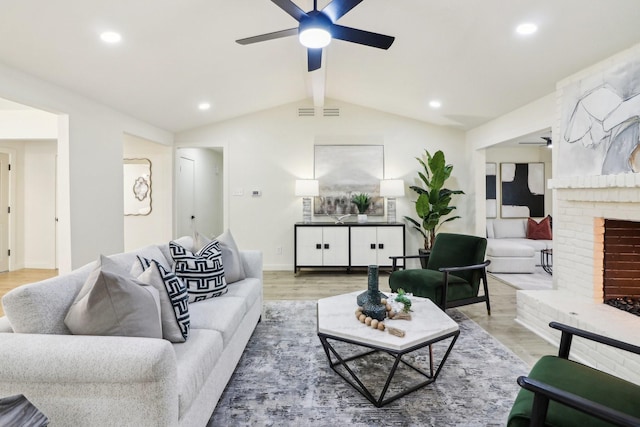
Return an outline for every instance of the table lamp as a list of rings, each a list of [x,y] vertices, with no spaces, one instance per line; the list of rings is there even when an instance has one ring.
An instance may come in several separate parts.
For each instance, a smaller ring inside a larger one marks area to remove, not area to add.
[[[404,192],[405,184],[403,180],[396,179],[380,180],[380,196],[387,198],[387,223],[396,223],[396,197],[402,197],[406,193]]]
[[[295,185],[295,195],[303,198],[303,223],[311,223],[311,197],[319,196],[319,180],[306,180],[296,180]]]

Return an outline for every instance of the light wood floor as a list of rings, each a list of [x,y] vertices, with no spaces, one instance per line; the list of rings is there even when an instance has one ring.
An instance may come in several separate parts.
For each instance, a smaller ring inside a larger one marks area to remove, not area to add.
[[[514,321],[516,314],[516,289],[493,279],[489,279],[492,315],[488,317],[484,303],[476,304],[458,308],[531,366],[543,355],[556,353],[557,349]],[[304,270],[297,274],[287,271],[264,271],[264,300],[313,300],[343,293],[367,289],[367,276],[365,271],[353,273],[321,271],[308,271]],[[0,273],[0,297],[17,286],[57,275],[57,270],[24,269],[12,272]],[[380,291],[389,291],[388,282],[388,273],[380,272]],[[4,315],[1,306],[0,315]]]

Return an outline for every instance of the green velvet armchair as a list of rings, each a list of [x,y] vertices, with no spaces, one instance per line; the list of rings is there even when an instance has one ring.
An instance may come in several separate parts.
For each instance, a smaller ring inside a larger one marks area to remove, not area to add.
[[[640,347],[552,321],[549,326],[562,332],[558,356],[544,356],[534,365],[528,376],[520,376],[517,381],[522,388],[516,398],[508,419],[508,427],[579,427],[640,426],[640,386],[569,359],[570,347],[574,336],[591,341],[588,347],[596,351],[594,343],[598,343],[630,352],[636,354],[640,354]]]
[[[416,296],[429,298],[442,309],[482,302],[486,303],[487,311],[490,316],[490,302],[486,274],[486,268],[490,261],[484,259],[487,245],[486,238],[468,235],[447,233],[438,233],[424,269],[409,269],[393,271],[389,278],[389,284],[392,291],[396,292],[400,288]],[[415,258],[416,256],[394,257],[394,266],[398,258]],[[480,295],[480,282],[482,282],[484,293]]]

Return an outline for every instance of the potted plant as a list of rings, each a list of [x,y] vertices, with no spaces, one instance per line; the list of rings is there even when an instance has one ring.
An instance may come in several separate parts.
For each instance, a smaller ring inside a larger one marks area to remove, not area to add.
[[[419,252],[423,253],[429,251],[432,247],[437,229],[444,223],[461,217],[455,216],[446,217],[457,207],[450,205],[453,194],[465,194],[460,190],[452,190],[443,188],[446,180],[450,177],[453,166],[446,164],[444,154],[440,149],[432,155],[425,149],[427,159],[426,163],[420,158],[416,158],[423,169],[418,175],[424,186],[410,186],[418,195],[415,205],[417,215],[420,221],[407,216],[404,217],[417,230],[421,233],[424,239],[424,249]]]
[[[368,194],[364,193],[360,193],[352,196],[351,202],[356,205],[359,214],[357,217],[358,223],[367,223],[367,217],[366,212],[371,202],[371,198]]]

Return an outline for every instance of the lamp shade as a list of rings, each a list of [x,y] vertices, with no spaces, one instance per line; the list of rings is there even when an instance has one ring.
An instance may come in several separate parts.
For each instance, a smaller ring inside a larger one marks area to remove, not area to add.
[[[387,197],[400,197],[404,196],[405,192],[405,184],[403,180],[395,179],[391,180],[380,180],[380,196]]]
[[[296,180],[295,185],[295,195],[304,197],[319,196],[319,180]]]

